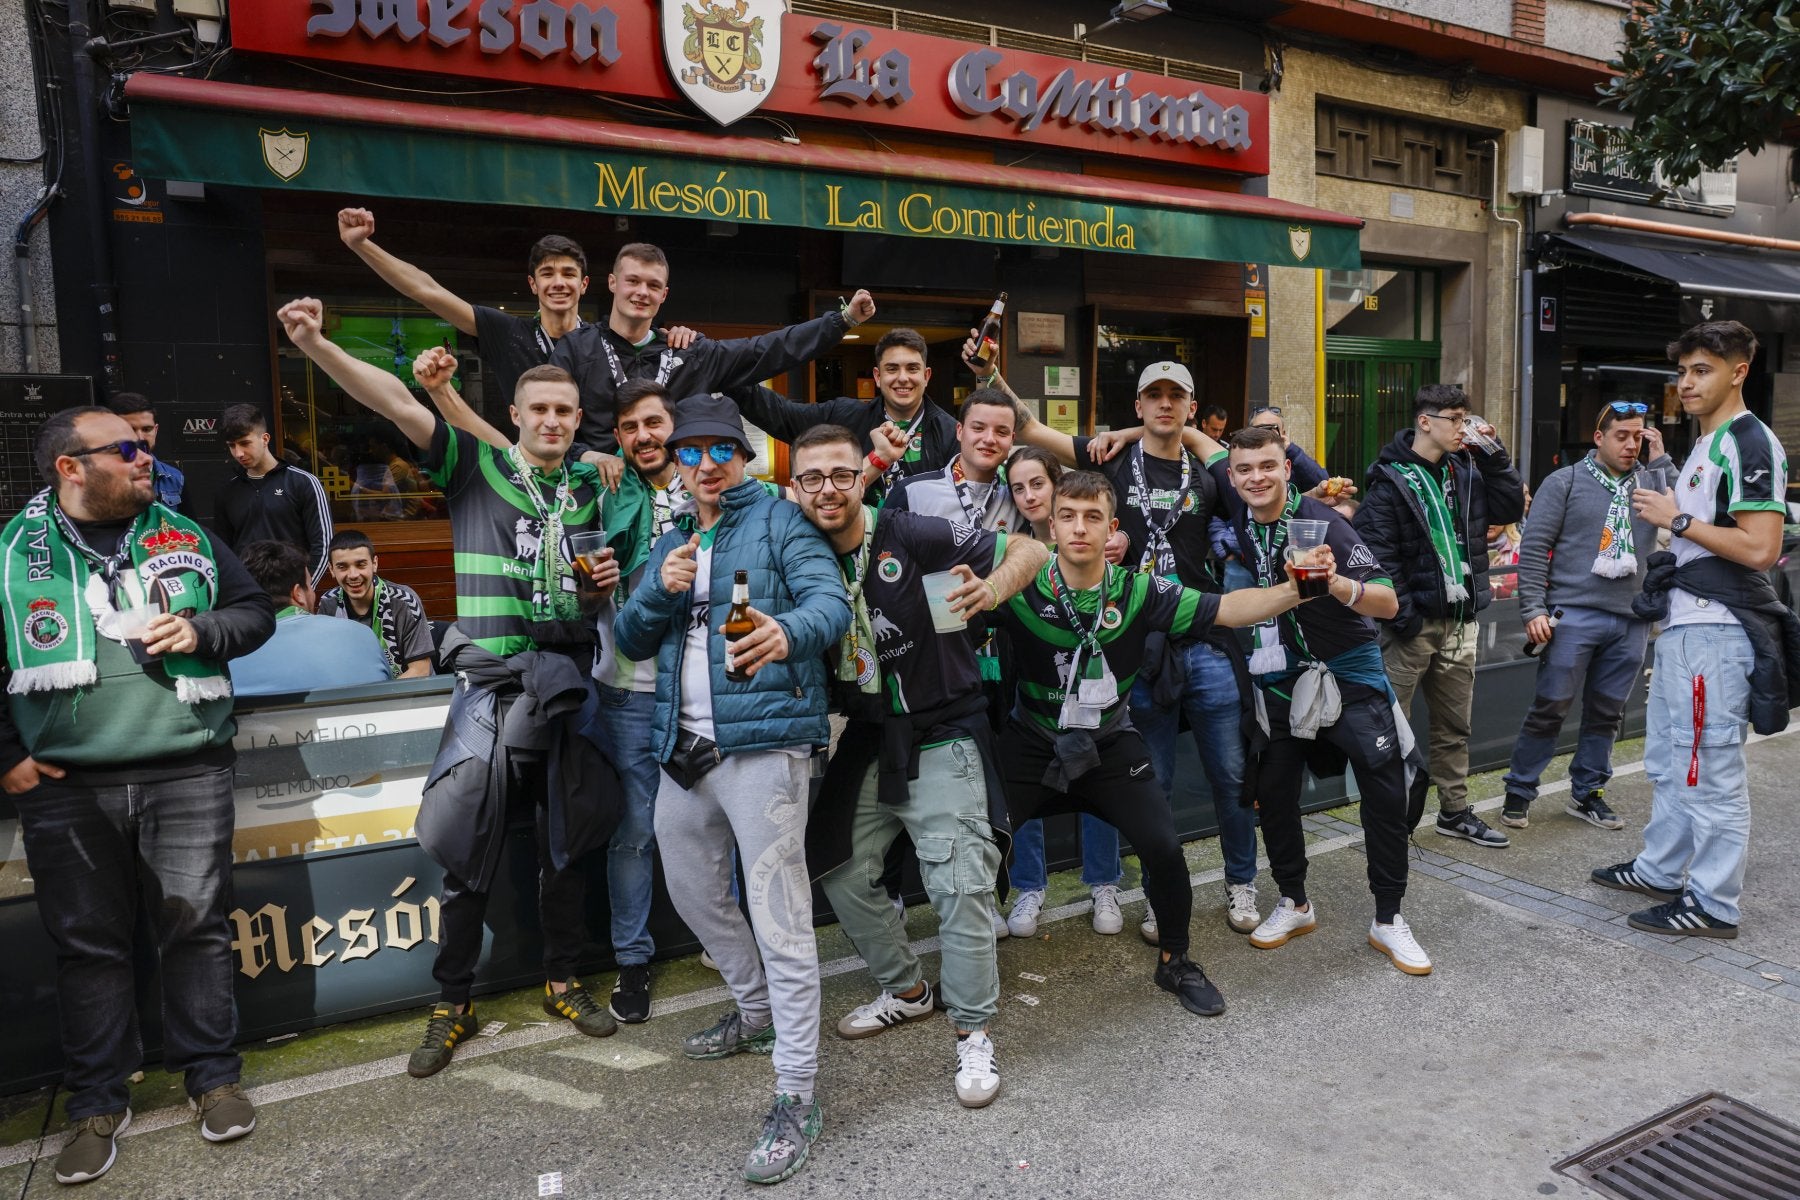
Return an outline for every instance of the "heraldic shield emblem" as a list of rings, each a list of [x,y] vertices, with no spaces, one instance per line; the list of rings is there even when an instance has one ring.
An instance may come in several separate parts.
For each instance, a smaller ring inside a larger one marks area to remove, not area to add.
[[[1309,226],[1290,226],[1288,232],[1289,245],[1295,261],[1304,261],[1310,253],[1311,241],[1311,231]]]
[[[270,171],[285,182],[297,177],[305,168],[310,138],[310,133],[293,133],[284,127],[280,130],[259,129],[263,160]]]
[[[780,20],[786,9],[785,0],[661,0],[663,43],[666,61],[678,87],[700,110],[721,125],[729,125],[755,110],[766,98],[779,69],[781,54]]]

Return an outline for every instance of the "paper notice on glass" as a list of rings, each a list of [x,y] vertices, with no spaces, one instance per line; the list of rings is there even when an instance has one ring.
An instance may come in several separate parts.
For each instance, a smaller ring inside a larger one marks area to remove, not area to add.
[[[1071,435],[1076,435],[1080,432],[1079,423],[1079,405],[1077,401],[1067,401],[1046,399],[1044,402],[1045,410],[1044,422],[1054,430]]]
[[[1080,396],[1080,368],[1061,366],[1046,366],[1045,371],[1044,396]]]

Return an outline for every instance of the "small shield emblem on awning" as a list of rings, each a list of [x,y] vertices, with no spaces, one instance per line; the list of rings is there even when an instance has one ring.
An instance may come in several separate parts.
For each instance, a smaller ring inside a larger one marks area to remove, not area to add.
[[[1311,244],[1311,231],[1309,226],[1290,226],[1288,231],[1290,249],[1296,261],[1304,261],[1310,252]]]
[[[304,132],[296,134],[285,128],[279,130],[259,129],[263,159],[269,170],[284,182],[291,181],[303,171],[306,165],[310,134]]]

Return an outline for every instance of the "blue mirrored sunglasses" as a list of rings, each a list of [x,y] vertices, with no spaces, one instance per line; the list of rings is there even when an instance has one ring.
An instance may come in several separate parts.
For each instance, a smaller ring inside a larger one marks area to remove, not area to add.
[[[716,463],[722,465],[730,463],[740,450],[737,443],[729,441],[720,441],[703,448],[696,446],[680,446],[675,451],[678,462],[683,466],[693,468],[701,464],[703,453]]]
[[[140,453],[147,456],[151,454],[151,447],[149,441],[140,439],[112,442],[68,452],[68,457],[81,458],[100,453],[115,453],[127,464],[134,462]]]

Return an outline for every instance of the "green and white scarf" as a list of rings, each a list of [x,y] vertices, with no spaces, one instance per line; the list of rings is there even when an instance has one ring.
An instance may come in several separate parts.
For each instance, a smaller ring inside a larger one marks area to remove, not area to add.
[[[1464,581],[1470,574],[1456,530],[1455,517],[1444,487],[1430,470],[1413,463],[1398,463],[1395,468],[1420,500],[1425,514],[1428,534],[1439,562],[1447,603],[1456,604],[1468,599],[1469,591]],[[1451,469],[1447,463],[1444,470],[1448,473]]]
[[[1605,524],[1600,536],[1599,547],[1591,569],[1592,574],[1614,579],[1634,577],[1638,567],[1633,538],[1631,496],[1636,476],[1628,475],[1615,480],[1609,477],[1591,452],[1582,462],[1592,476],[1611,496]]]
[[[844,574],[848,596],[853,612],[852,624],[840,643],[836,673],[838,681],[855,683],[863,693],[879,695],[882,689],[876,649],[877,642],[868,605],[864,595],[864,588],[877,516],[875,509],[863,506],[864,530],[862,545]]]
[[[33,498],[0,534],[4,584],[0,596],[5,613],[10,693],[70,690],[98,683],[96,652],[100,636],[125,644],[118,631],[119,609],[155,604],[167,612],[189,616],[210,611],[217,593],[217,573],[209,537],[199,525],[156,502],[134,519],[118,551],[104,556],[88,546],[47,489]],[[221,665],[189,654],[158,655],[157,661],[175,684],[178,699],[190,705],[228,697],[232,689]]]
[[[539,622],[577,620],[580,616],[580,601],[574,586],[573,568],[563,552],[563,514],[571,508],[571,470],[566,460],[559,465],[554,498],[547,506],[538,487],[533,468],[525,460],[516,443],[505,450],[507,461],[519,478],[520,486],[541,521],[540,548],[533,565],[532,620]],[[569,581],[571,587],[563,588],[564,580]]]
[[[1282,580],[1289,520],[1297,513],[1300,497],[1299,490],[1290,483],[1288,487],[1288,498],[1281,516],[1271,525],[1263,525],[1246,511],[1246,525],[1257,561],[1257,587],[1277,586]],[[1249,673],[1258,676],[1285,672],[1288,664],[1287,652],[1280,639],[1278,617],[1253,626],[1253,651],[1248,666]]]

